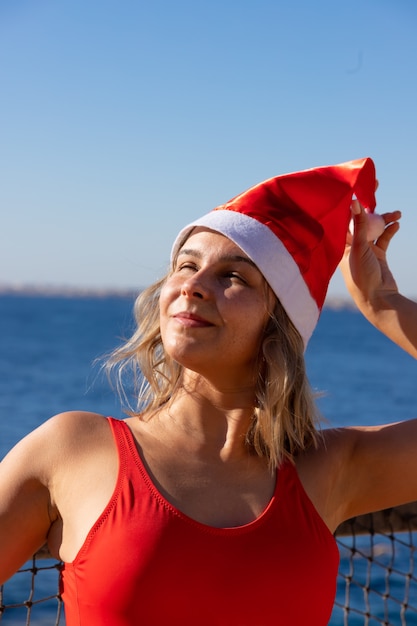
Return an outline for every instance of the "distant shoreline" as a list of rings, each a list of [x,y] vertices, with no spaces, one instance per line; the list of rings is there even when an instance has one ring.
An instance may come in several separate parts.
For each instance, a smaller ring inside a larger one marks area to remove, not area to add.
[[[89,298],[93,299],[110,298],[121,298],[134,300],[143,288],[132,289],[126,288],[86,287],[54,286],[42,285],[10,285],[0,284],[0,295],[13,296],[54,298],[52,297],[65,298]],[[325,303],[324,308],[329,308],[333,310],[355,310],[355,306],[351,300],[347,297],[341,296],[328,296]]]
[[[0,295],[10,295],[34,297],[51,297],[74,298],[80,297],[97,298],[106,298],[110,297],[123,298],[135,298],[142,288],[132,289],[126,288],[86,287],[30,285],[4,285],[0,284]]]

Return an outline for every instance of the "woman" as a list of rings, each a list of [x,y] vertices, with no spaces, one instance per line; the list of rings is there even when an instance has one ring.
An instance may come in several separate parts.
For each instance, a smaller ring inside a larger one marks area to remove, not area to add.
[[[375,173],[372,161],[364,160],[277,177],[258,185],[183,229],[174,244],[171,269],[165,278],[139,296],[136,308],[138,331],[113,355],[111,364],[131,373],[137,381],[140,368],[149,384],[138,392],[138,406],[124,422],[82,412],[64,413],[54,417],[18,444],[2,463],[0,477],[0,534],[2,538],[1,581],[9,577],[47,539],[51,552],[65,562],[62,581],[68,626],[79,624],[241,626],[328,624],[334,597],[339,555],[332,534],[340,523],[351,516],[417,499],[417,464],[414,441],[417,433],[417,421],[378,428],[318,430],[316,411],[305,373],[303,352],[316,323],[332,273],[343,255],[353,194],[373,212]],[[385,251],[398,226],[399,212],[384,215],[384,231],[374,244],[367,241],[367,216],[355,202],[355,232],[344,262],[344,273],[363,311],[379,324],[381,293],[386,289],[399,313],[406,307],[385,264]],[[394,333],[384,314],[380,327],[404,348],[416,350],[414,331],[396,324]]]

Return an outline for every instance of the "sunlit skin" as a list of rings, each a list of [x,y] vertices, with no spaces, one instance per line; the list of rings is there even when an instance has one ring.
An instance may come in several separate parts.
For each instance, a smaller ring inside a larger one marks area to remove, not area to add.
[[[149,419],[127,421],[143,446],[145,459],[154,479],[166,497],[194,519],[217,526],[239,525],[251,521],[262,512],[272,495],[275,482],[264,459],[248,453],[245,436],[254,412],[256,379],[259,368],[259,347],[274,299],[260,272],[239,247],[221,234],[202,228],[194,230],[180,251],[173,270],[161,292],[160,303],[160,326],[165,352],[184,367],[182,385],[168,403]]]
[[[161,335],[166,353],[187,369],[202,375],[219,388],[226,391],[241,390],[254,386],[256,375],[260,342],[268,317],[268,307],[272,307],[272,296],[265,298],[268,293],[263,276],[241,249],[225,236],[210,230],[199,228],[192,233],[180,251],[173,271],[162,290],[160,301]]]
[[[210,230],[195,229],[183,246],[160,297],[161,332],[166,352],[182,366],[185,374],[169,400],[157,409],[126,419],[154,483],[168,501],[195,520],[216,527],[240,526],[256,519],[270,502],[274,490],[276,474],[269,471],[265,458],[253,454],[245,443],[245,434],[253,419],[256,375],[259,369],[259,349],[264,328],[275,300],[263,277],[243,252],[228,239]],[[2,540],[0,582],[7,580],[47,539],[52,553],[65,561],[72,561],[113,494],[118,474],[119,460],[107,420],[101,415],[77,411],[56,415],[20,442],[2,461],[0,475],[0,536]],[[318,446],[298,453],[294,461],[305,492],[332,533],[342,521],[361,513],[383,509],[417,499],[416,419],[377,427],[325,429]],[[400,346],[415,356],[417,349],[417,304],[399,294],[385,258],[389,242],[398,229],[398,213],[385,214],[386,229],[374,244],[367,241],[364,210],[354,215],[354,235],[346,254],[344,273],[358,306],[363,308],[365,315]]]

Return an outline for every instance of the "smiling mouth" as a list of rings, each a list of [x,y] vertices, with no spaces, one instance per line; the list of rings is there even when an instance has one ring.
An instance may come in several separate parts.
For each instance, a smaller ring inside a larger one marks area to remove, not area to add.
[[[174,319],[184,326],[189,327],[193,327],[197,328],[202,327],[209,327],[215,325],[207,320],[195,314],[185,311],[173,315]]]

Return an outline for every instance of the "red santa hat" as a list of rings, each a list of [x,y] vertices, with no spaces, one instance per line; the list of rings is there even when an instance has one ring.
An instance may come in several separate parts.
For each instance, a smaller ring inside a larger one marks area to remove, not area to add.
[[[350,207],[354,195],[369,214],[373,212],[376,205],[375,196],[376,180],[374,163],[369,157],[336,165],[320,167],[274,177],[253,187],[193,222],[180,231],[171,252],[174,258],[182,241],[197,226],[202,226],[223,234],[237,244],[257,266],[269,284],[303,338],[306,345],[317,323],[326,295],[329,282],[343,254],[351,215]]]

